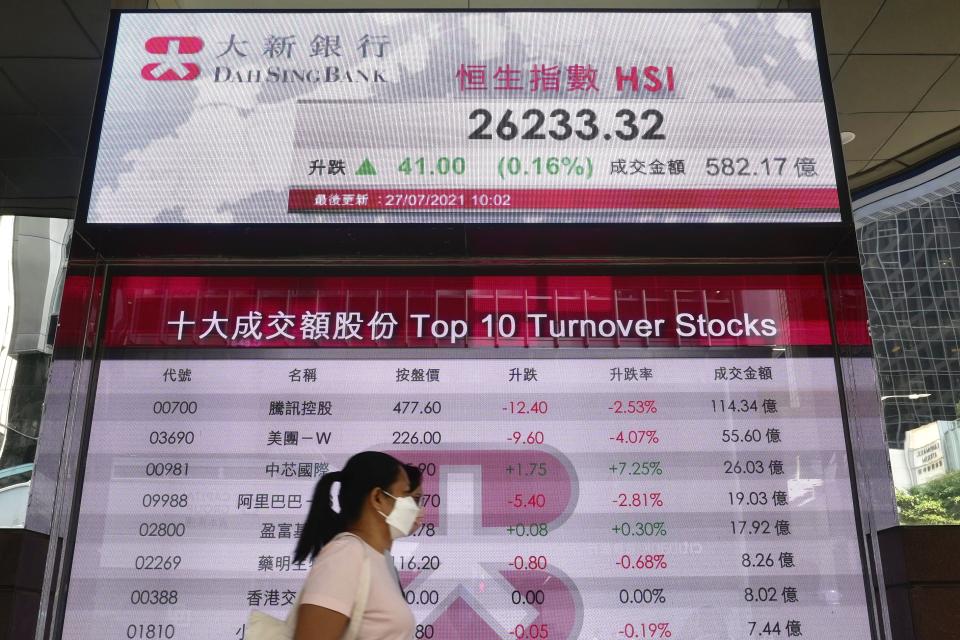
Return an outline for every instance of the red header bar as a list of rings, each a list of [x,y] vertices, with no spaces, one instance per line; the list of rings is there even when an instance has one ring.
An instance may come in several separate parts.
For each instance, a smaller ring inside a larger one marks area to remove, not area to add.
[[[374,189],[354,188],[350,189],[294,189],[289,192],[289,211],[355,210],[374,209],[428,210],[432,209],[505,210],[515,209],[534,210],[815,210],[839,210],[838,194],[835,188],[638,189]]]
[[[125,276],[114,278],[105,338],[107,347],[500,347],[655,347],[831,344],[824,289],[818,276],[650,276],[315,277],[293,278],[264,277]],[[864,318],[856,343],[869,344]]]

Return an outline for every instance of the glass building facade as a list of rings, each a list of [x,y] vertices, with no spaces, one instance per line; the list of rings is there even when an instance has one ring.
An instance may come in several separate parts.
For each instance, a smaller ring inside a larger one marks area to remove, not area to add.
[[[960,401],[960,202],[960,158],[953,158],[886,188],[862,197],[855,203],[859,248],[884,421],[901,518],[904,523],[960,523],[960,512],[951,506],[958,496],[954,474],[960,479],[960,458],[957,454],[958,408]]]

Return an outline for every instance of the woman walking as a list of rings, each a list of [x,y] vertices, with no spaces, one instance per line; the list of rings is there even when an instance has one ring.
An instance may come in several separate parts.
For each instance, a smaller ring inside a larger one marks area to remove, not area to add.
[[[381,452],[363,452],[352,456],[342,470],[325,474],[316,486],[311,508],[295,553],[296,561],[315,560],[300,594],[293,640],[410,640],[414,635],[415,619],[405,599],[387,558],[393,539],[410,534],[420,514],[420,507],[411,494],[415,489],[403,464],[391,456]],[[331,490],[335,482],[339,484],[339,513],[333,509]]]

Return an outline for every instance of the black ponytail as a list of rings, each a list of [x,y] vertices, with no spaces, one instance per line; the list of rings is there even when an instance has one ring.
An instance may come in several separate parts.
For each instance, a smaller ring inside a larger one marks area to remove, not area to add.
[[[321,546],[343,530],[340,514],[333,510],[331,494],[332,485],[341,479],[342,472],[335,471],[328,473],[321,477],[315,488],[309,513],[295,551],[295,562],[301,562],[316,555],[319,551]]]
[[[294,560],[299,563],[316,556],[324,544],[359,520],[365,500],[374,488],[386,489],[396,481],[402,466],[398,460],[385,453],[369,451],[358,453],[350,458],[342,470],[326,473],[317,483],[308,515],[295,551]],[[340,512],[333,510],[331,491],[334,482],[340,482],[338,497]]]

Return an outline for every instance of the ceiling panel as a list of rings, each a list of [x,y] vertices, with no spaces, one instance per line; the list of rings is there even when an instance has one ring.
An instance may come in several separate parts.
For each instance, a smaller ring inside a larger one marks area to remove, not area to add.
[[[952,148],[960,147],[960,127],[941,135],[937,138],[931,140],[927,142],[921,147],[909,152],[900,155],[897,159],[908,164],[918,164],[935,155],[946,151]]]
[[[865,55],[850,55],[834,80],[834,88],[839,111],[843,113],[868,112],[899,112],[912,110],[931,86],[954,61],[955,56]]]
[[[956,112],[937,112],[915,113],[910,114],[901,126],[877,153],[875,158],[880,159],[893,158],[905,152],[953,129],[960,127],[960,111]]]
[[[71,13],[67,5],[59,0],[2,0],[3,13],[0,17],[0,57],[78,57],[99,58],[100,52]]]
[[[847,58],[846,54],[828,54],[828,62],[830,70],[831,78],[835,78],[838,72]]]
[[[960,0],[886,0],[881,10],[854,49],[855,53],[923,53],[928,54],[951,53],[960,54]],[[830,4],[836,4],[838,0],[831,0]]]
[[[98,48],[102,51],[105,41],[108,27],[110,3],[103,0],[63,0],[76,18],[79,24]],[[140,2],[112,3],[116,8],[120,8],[124,4],[129,5],[124,8],[146,8],[146,0],[141,0]]]
[[[862,170],[868,165],[870,161],[853,160],[844,162],[846,175],[851,175],[856,173]]]
[[[5,213],[16,215],[27,215],[43,217],[72,218],[77,207],[77,197],[59,198],[23,198],[3,197],[3,191],[0,191],[0,208]]]
[[[821,2],[821,9],[823,17],[825,38],[828,52],[844,54],[848,53],[881,7],[883,0],[843,0],[839,2]]]
[[[905,170],[905,166],[896,161],[877,160],[868,163],[866,169],[848,179],[848,184],[851,189],[855,189],[863,187],[871,183],[893,175]]]
[[[874,156],[906,118],[909,113],[895,113],[841,114],[839,120],[841,130],[855,133],[857,138],[842,147],[844,159],[852,160],[861,160],[868,161],[874,159]]]
[[[27,114],[33,112],[34,108],[27,102],[24,99],[21,93],[17,90],[9,79],[4,71],[3,65],[0,65],[0,114]]]
[[[72,155],[82,156],[86,149],[90,126],[90,118],[82,114],[73,114],[69,115],[45,115],[44,120],[51,129],[57,133],[70,150]]]
[[[951,66],[933,86],[918,106],[916,110],[923,111],[950,110],[960,110],[960,57],[958,57]],[[958,39],[960,39],[960,24],[958,26]]]
[[[870,170],[890,169],[891,170],[902,169],[905,165],[895,160],[875,160],[868,163],[867,169]]]
[[[53,60],[48,59],[24,59],[3,61],[4,68],[11,81],[39,111],[46,113],[87,113],[92,111],[96,95],[100,65],[100,59],[65,60]],[[53,77],[57,78],[56,83],[49,80]]]
[[[0,156],[5,159],[16,158],[40,158],[50,156],[66,156],[71,155],[71,149],[58,134],[51,129],[40,115],[22,115],[20,116],[6,116],[0,119]]]
[[[23,198],[44,199],[54,197],[75,197],[79,189],[82,162],[80,158],[45,157],[13,160],[0,158],[0,171],[8,177],[9,181],[4,193],[4,198]]]

